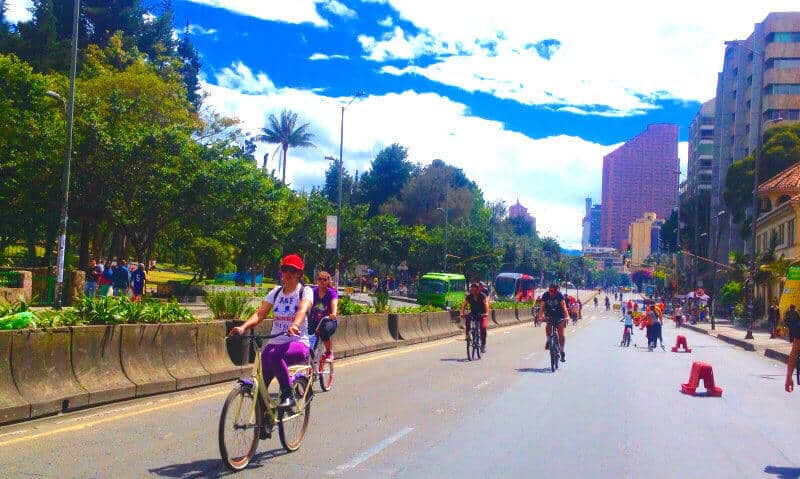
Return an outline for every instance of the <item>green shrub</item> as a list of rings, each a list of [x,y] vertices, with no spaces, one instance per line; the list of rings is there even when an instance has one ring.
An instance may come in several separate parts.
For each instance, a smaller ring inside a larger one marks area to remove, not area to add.
[[[376,313],[384,313],[389,312],[389,294],[384,292],[382,293],[377,293],[373,300],[373,307]]]
[[[176,301],[165,303],[153,300],[134,302],[126,297],[116,297],[103,296],[99,297],[82,297],[71,308],[60,311],[50,310],[36,312],[37,326],[46,327],[71,326],[89,324],[93,325],[159,323],[193,322],[197,319],[185,308],[181,307]]]
[[[251,294],[241,291],[222,291],[218,292],[208,292],[204,297],[204,301],[211,311],[215,319],[220,320],[245,320],[255,312],[257,308],[250,303],[253,298]]]
[[[22,312],[29,311],[29,304],[23,296],[20,296],[17,301],[11,302],[10,303],[4,302],[0,302],[0,317],[4,317]]]
[[[348,296],[339,296],[338,307],[339,315],[344,316],[360,314],[369,314],[374,312],[374,308],[370,306],[360,304],[355,302]]]
[[[414,306],[402,306],[395,308],[395,312],[400,314],[409,313],[439,312],[444,311],[444,310],[435,306],[431,305],[416,305]]]
[[[492,309],[502,310],[505,309],[514,309],[517,303],[509,301],[495,301],[489,304]]]

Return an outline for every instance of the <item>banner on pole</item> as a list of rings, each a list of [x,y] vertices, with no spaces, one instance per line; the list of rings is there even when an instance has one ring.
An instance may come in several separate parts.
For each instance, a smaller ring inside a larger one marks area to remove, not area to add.
[[[338,225],[337,216],[333,215],[329,215],[326,219],[326,249],[337,249],[337,233]]]

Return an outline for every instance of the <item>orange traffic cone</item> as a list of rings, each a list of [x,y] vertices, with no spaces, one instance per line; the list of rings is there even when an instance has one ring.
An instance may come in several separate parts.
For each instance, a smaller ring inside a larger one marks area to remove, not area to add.
[[[671,348],[672,352],[678,352],[681,346],[683,348],[684,352],[691,353],[692,351],[689,347],[688,349],[688,344],[685,336],[681,335],[678,335],[676,340],[676,344],[675,346]]]
[[[694,362],[691,371],[689,381],[681,385],[681,392],[690,395],[695,395],[700,379],[702,379],[708,396],[721,397],[722,393],[722,388],[715,385],[712,366],[703,362]]]

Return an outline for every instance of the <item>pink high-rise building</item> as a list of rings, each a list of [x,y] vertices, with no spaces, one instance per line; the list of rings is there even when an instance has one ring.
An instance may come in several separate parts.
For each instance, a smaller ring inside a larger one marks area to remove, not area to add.
[[[679,172],[678,143],[678,126],[673,124],[654,124],[648,126],[646,130],[604,157],[602,185],[601,245],[622,248],[628,236],[628,226],[646,212],[655,212],[658,218],[669,218],[677,199]]]

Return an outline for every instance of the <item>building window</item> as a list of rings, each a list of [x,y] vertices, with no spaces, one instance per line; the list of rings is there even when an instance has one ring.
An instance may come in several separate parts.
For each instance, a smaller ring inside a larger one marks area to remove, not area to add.
[[[778,69],[800,69],[800,58],[771,58],[767,60],[765,67],[767,69],[775,68]]]
[[[787,227],[787,246],[793,246],[796,244],[795,235],[795,219],[791,219],[786,223]]]
[[[800,32],[774,32],[767,35],[766,40],[767,43],[795,43],[800,42]]]
[[[778,246],[784,246],[785,244],[785,226],[786,225],[782,224],[778,226],[778,243],[777,241]]]
[[[800,84],[769,84],[764,89],[764,94],[768,95],[773,94],[782,94],[795,95],[800,94]]]
[[[776,120],[780,119],[785,120],[800,120],[800,109],[788,109],[784,110],[771,109],[764,111],[763,118],[765,120]]]

